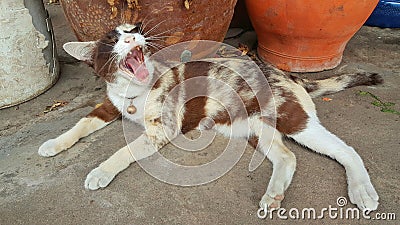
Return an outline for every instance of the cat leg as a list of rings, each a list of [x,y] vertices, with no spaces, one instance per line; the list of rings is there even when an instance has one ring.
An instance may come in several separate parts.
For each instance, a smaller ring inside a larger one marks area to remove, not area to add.
[[[157,152],[158,148],[153,146],[147,135],[143,134],[137,139],[128,145],[122,148],[115,153],[109,158],[94,169],[87,175],[85,182],[85,188],[91,190],[95,190],[106,187],[114,178],[116,175],[125,169],[132,163],[134,162],[150,156]]]
[[[284,192],[288,187],[291,182],[293,175],[295,171],[296,164],[296,160],[295,155],[283,144],[281,135],[277,130],[272,138],[270,135],[260,135],[258,142],[258,147],[267,157],[271,161],[273,165],[273,171],[266,192],[261,199],[259,203],[260,207],[267,211],[269,207],[270,208],[279,208],[284,197]]]
[[[104,127],[116,119],[120,116],[119,112],[110,101],[111,100],[106,99],[102,105],[94,110],[84,118],[81,119],[76,125],[66,132],[55,139],[51,139],[45,142],[39,147],[38,154],[45,157],[50,157],[55,155],[69,148],[77,142],[81,138],[85,137],[94,132]]]
[[[158,121],[151,120],[153,124],[146,126],[146,134],[142,134],[139,138],[132,142],[128,145],[122,148],[115,153],[109,158],[94,169],[87,175],[85,182],[85,188],[91,190],[95,190],[106,187],[114,178],[116,175],[125,169],[132,163],[139,160],[146,158],[152,155],[168,143],[170,139],[177,136],[166,136],[160,122]]]
[[[367,171],[364,166],[363,162],[361,158],[352,147],[349,146],[336,136],[324,128],[315,117],[311,117],[305,129],[298,133],[291,135],[287,135],[300,143],[319,153],[327,155],[336,160],[343,165],[346,171],[348,184],[348,190],[350,201],[361,209],[368,209],[373,210],[377,209],[379,198],[371,182]]]

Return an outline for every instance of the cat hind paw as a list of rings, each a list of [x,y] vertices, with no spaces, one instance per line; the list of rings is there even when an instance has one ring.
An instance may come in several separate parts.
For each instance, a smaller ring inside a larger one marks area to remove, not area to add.
[[[364,183],[366,184],[350,185],[349,186],[349,195],[350,201],[354,204],[356,204],[359,209],[364,210],[366,209],[371,210],[376,210],[379,204],[378,200],[379,200],[378,194],[377,193],[371,183]]]
[[[272,209],[276,209],[280,208],[282,200],[284,199],[284,195],[277,195],[274,197],[269,196],[268,194],[264,194],[264,195],[260,201],[259,204],[260,208],[264,208],[262,209],[267,210],[274,208]]]

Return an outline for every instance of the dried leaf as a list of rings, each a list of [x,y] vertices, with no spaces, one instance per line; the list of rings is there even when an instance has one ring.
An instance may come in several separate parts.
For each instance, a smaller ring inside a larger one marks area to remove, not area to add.
[[[111,14],[110,19],[112,19],[116,18],[118,13],[118,9],[114,6],[112,7],[111,8]]]
[[[242,52],[242,56],[247,55],[250,50],[248,46],[244,44],[239,43],[239,45],[238,49]]]
[[[47,106],[45,111],[42,112],[45,114],[49,112],[53,111],[60,107],[63,107],[69,103],[70,102],[58,100],[54,100],[54,101],[53,105],[49,106]]]
[[[49,0],[47,4],[50,5],[50,4],[54,4],[59,3],[59,0]]]
[[[332,101],[332,99],[327,97],[323,97],[322,100],[326,102]]]
[[[253,52],[249,52],[248,55],[251,59],[255,61],[256,59],[257,61],[257,55]]]
[[[141,9],[141,6],[139,6],[138,0],[127,0],[128,6],[129,9],[133,9],[135,8],[139,10]]]
[[[107,0],[107,2],[110,6],[114,6],[115,5],[115,1],[113,0]]]
[[[185,0],[184,3],[185,8],[188,10],[190,9],[190,5],[189,0]]]

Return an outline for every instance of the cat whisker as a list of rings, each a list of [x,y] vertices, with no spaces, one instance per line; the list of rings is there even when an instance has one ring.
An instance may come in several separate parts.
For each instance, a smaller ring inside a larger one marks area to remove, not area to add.
[[[113,61],[114,63],[114,61],[118,56],[119,55],[115,53],[113,54],[112,55],[100,69],[99,71],[102,71],[105,67],[108,63],[109,64],[108,71],[110,71],[110,68]]]
[[[166,46],[163,45],[158,43],[152,42],[148,42],[145,44],[153,45],[161,48],[165,48]]]
[[[160,42],[164,43],[167,42],[163,39],[146,39],[146,42],[155,43],[156,42]]]
[[[158,37],[162,36],[162,35],[167,33],[170,32],[177,30],[179,28],[171,28],[173,29],[169,29],[165,31],[161,32],[157,34],[155,34],[149,37]],[[166,35],[165,35],[163,36],[168,36]],[[146,37],[145,34],[144,36]]]
[[[150,43],[149,43],[146,45],[157,50],[161,50],[162,48],[158,46],[154,45]]]
[[[114,47],[114,45],[106,43],[100,41],[98,42],[107,46]],[[114,44],[116,43],[115,41]]]
[[[154,43],[146,43],[146,45],[153,47],[160,47]]]
[[[139,30],[141,35],[142,33],[143,35],[143,32],[147,27],[150,23],[150,22],[154,21],[154,18],[147,21],[148,16],[152,14],[147,14],[146,16],[142,21],[142,23]]]
[[[166,38],[172,38],[170,37],[175,38],[173,37],[177,38],[179,36],[161,36],[159,37],[149,37],[144,39],[147,40],[158,40],[156,41],[161,40],[162,40]]]
[[[160,22],[151,28],[150,30],[143,34],[143,36],[145,36],[156,29],[157,28],[163,23],[166,21],[164,20]]]
[[[116,60],[118,55],[115,54],[112,58],[112,59],[109,64],[108,69],[109,72],[112,65],[115,61]]]

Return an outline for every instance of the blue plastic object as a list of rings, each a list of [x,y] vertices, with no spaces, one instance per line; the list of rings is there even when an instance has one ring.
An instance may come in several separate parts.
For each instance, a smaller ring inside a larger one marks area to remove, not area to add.
[[[400,28],[400,0],[380,0],[377,6],[366,22],[365,25],[372,26],[374,26],[386,28]]]

